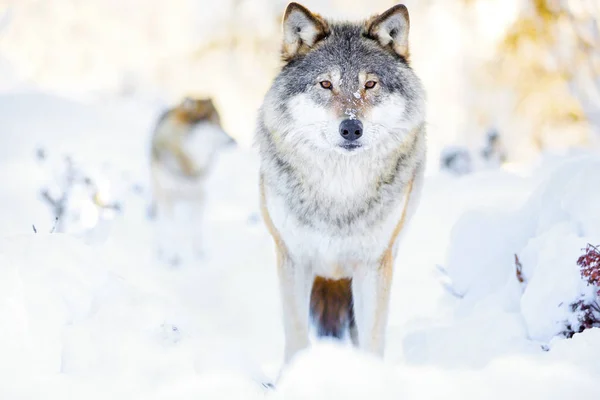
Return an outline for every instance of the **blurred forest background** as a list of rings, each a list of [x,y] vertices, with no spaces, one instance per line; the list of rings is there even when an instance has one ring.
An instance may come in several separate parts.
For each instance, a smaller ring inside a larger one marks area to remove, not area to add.
[[[428,89],[430,168],[439,168],[437,157],[449,148],[459,148],[470,157],[468,170],[488,161],[492,152],[496,160],[508,164],[533,161],[539,153],[598,147],[599,142],[600,64],[600,0],[405,0],[411,14],[411,48],[413,65]],[[67,96],[123,96],[160,99],[166,103],[178,101],[185,94],[208,95],[214,98],[223,118],[224,127],[242,143],[251,144],[256,110],[279,65],[280,20],[288,0],[111,0],[97,1],[75,0],[0,0],[0,90],[11,90],[30,85]],[[362,18],[384,10],[396,2],[387,0],[304,0],[304,4],[316,12],[338,18]]]

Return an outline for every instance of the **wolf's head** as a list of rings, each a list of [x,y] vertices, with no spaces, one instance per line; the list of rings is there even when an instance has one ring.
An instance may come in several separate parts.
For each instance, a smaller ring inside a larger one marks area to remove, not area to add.
[[[233,146],[237,143],[230,135],[225,132],[221,126],[218,112],[211,98],[203,98],[185,97],[177,106],[164,112],[159,119],[154,130],[152,142],[152,157],[156,160],[162,160],[172,172],[193,178],[197,177],[199,171],[205,171],[209,169],[216,155],[224,148]]]
[[[187,135],[186,140],[199,140],[203,145],[203,147],[207,153],[215,152],[223,147],[235,144],[235,140],[222,129],[219,114],[211,98],[196,98],[188,96],[184,98],[178,106],[174,109],[175,115],[175,119],[181,124],[189,128],[184,131]]]
[[[175,110],[179,119],[183,122],[192,125],[200,122],[207,121],[220,126],[220,119],[219,114],[211,98],[196,98],[188,96],[184,98]]]
[[[282,56],[285,64],[266,97],[262,110],[262,122],[278,144],[283,147],[302,148],[311,151],[329,151],[347,156],[372,151],[386,153],[398,148],[416,127],[420,126],[425,119],[424,91],[420,82],[409,65],[408,39],[410,22],[407,8],[403,5],[396,5],[385,12],[360,23],[340,23],[327,20],[296,3],[290,3],[284,13]]]

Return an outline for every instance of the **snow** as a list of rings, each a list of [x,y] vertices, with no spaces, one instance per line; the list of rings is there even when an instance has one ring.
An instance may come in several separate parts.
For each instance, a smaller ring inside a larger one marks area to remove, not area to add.
[[[348,116],[349,119],[356,119],[356,115],[357,111],[355,109],[347,108],[346,109],[344,112],[344,114]]]
[[[382,399],[597,399],[600,393],[596,383],[600,375],[600,330],[592,329],[568,339],[555,337],[567,315],[565,306],[588,287],[579,278],[575,262],[586,242],[600,243],[597,175],[600,159],[595,155],[547,159],[537,166],[518,173],[495,169],[459,177],[436,173],[427,177],[421,204],[401,247],[394,280],[385,361],[326,340],[305,351],[284,371],[275,391],[260,384],[276,380],[282,358],[283,337],[272,241],[258,216],[257,157],[252,147],[222,152],[210,178],[205,229],[206,253],[200,262],[173,267],[157,262],[154,251],[155,223],[146,218],[148,133],[159,107],[139,99],[113,98],[110,103],[74,100],[34,91],[4,94],[0,99],[3,121],[0,172],[6,190],[1,194],[3,226],[0,233],[0,399],[66,398],[297,399],[375,398]],[[70,224],[66,233],[49,233],[53,223],[50,212],[38,195],[39,188],[53,184],[64,154],[72,154],[84,170],[101,172],[115,189],[110,197],[120,201],[124,211],[88,230]],[[527,285],[520,285],[515,276],[514,254],[519,255]],[[35,150],[42,145],[49,154],[44,162],[35,159]]]
[[[546,124],[538,110],[562,97],[540,89],[525,115],[515,115],[511,77],[518,76],[519,64],[505,71],[504,81],[487,69],[500,55],[498,47],[525,4],[515,0],[476,1],[470,9],[459,2],[406,2],[411,12],[411,59],[428,92],[428,174],[419,208],[400,247],[393,284],[385,360],[380,360],[333,341],[315,342],[284,370],[274,391],[261,385],[276,381],[283,356],[283,333],[273,243],[261,220],[258,201],[258,159],[251,143],[256,111],[278,65],[279,23],[285,2],[277,0],[211,2],[179,0],[165,8],[163,1],[80,2],[56,0],[50,8],[33,1],[14,2],[0,11],[0,237],[0,399],[386,399],[595,400],[600,398],[600,329],[589,329],[568,340],[560,335],[566,323],[577,324],[568,306],[579,298],[590,299],[595,291],[580,279],[576,262],[587,243],[600,244],[600,155],[577,150],[554,155],[532,152],[531,137],[549,130],[554,141],[573,142],[581,135],[576,125]],[[208,202],[201,227],[205,253],[198,261],[175,266],[162,263],[156,256],[156,243],[167,231],[176,245],[198,224],[192,219],[168,228],[149,218],[149,139],[155,119],[164,106],[189,93],[213,95],[226,129],[241,145],[220,154],[208,183]],[[386,1],[306,0],[313,11],[342,18],[360,18],[390,6]],[[66,224],[58,227],[41,191],[60,197],[64,187],[68,156],[82,178],[68,199]],[[484,163],[479,154],[489,128],[499,128],[504,151],[524,164]],[[454,175],[439,170],[438,155],[454,157]],[[576,75],[572,86],[576,92],[591,86],[585,76]],[[587,113],[592,113],[597,99],[579,92]],[[101,210],[91,198],[95,195],[105,204],[117,203],[120,210]],[[517,280],[515,256],[522,265],[523,284]]]
[[[464,214],[453,229],[453,240],[448,261],[447,270],[454,290],[464,296],[464,304],[472,304],[479,307],[481,303],[493,298],[506,303],[506,307],[520,309],[529,338],[547,342],[562,331],[570,317],[569,305],[573,303],[584,293],[588,299],[595,293],[580,277],[579,269],[575,262],[587,243],[597,243],[600,239],[598,228],[600,213],[597,209],[599,192],[593,189],[599,187],[597,173],[600,161],[597,157],[583,156],[569,159],[551,168],[534,192],[520,209],[501,213],[486,211],[472,211]],[[526,283],[522,294],[515,276],[515,253],[523,266],[523,275]],[[481,231],[487,232],[485,236],[479,235],[480,240],[472,240]]]

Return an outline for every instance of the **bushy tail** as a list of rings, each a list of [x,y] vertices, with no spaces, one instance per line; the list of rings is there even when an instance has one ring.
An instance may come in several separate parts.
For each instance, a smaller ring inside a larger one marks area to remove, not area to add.
[[[316,277],[312,287],[310,307],[311,316],[317,328],[317,333],[319,337],[326,336],[333,337],[341,339],[346,331],[350,329],[354,324],[353,305],[351,286],[351,279],[345,279],[335,280]]]

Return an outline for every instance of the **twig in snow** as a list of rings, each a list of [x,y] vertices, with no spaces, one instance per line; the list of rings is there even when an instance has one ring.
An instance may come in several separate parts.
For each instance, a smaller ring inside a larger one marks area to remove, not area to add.
[[[55,217],[55,221],[53,226],[50,232],[51,234],[55,232],[57,226],[59,221],[59,217]]]
[[[519,259],[517,254],[514,255],[515,259],[516,275],[518,281],[523,284],[526,284],[526,281],[523,275],[523,268],[522,264]]]
[[[63,192],[60,198],[56,199],[51,196],[47,190],[43,190],[41,193],[42,197],[50,206],[52,210],[53,214],[55,218],[55,222],[51,232],[52,234],[57,229],[58,223],[61,219],[66,211],[66,207],[65,207],[68,196],[69,188]]]
[[[445,290],[454,297],[459,299],[463,299],[466,293],[462,293],[456,290],[453,285],[450,277],[444,267],[440,265],[436,265],[436,268],[441,275],[442,275],[441,279],[441,283]]]

